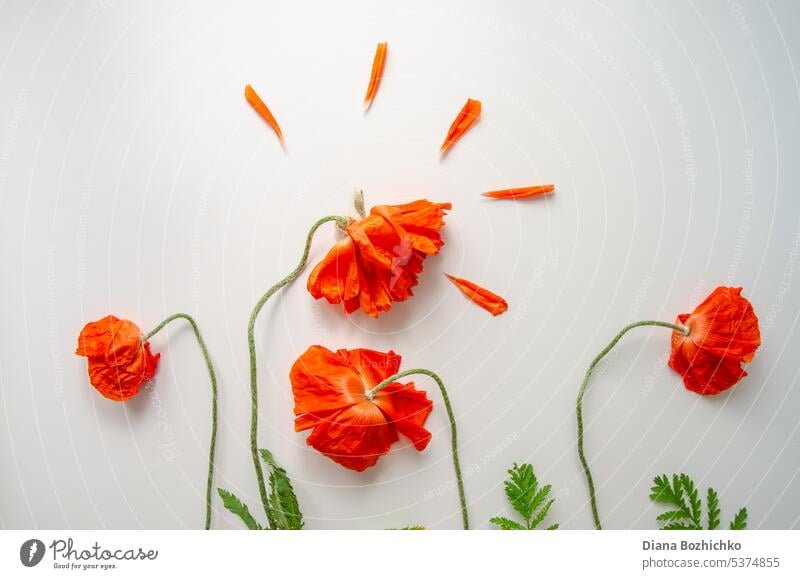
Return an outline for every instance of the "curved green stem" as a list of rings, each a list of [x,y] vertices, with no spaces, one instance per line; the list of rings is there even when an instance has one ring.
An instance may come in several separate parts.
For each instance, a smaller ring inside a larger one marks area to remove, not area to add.
[[[423,369],[410,369],[391,376],[380,383],[371,390],[365,394],[368,399],[372,400],[376,394],[385,387],[394,382],[406,376],[414,374],[420,374],[428,376],[434,380],[439,387],[449,419],[451,431],[451,444],[453,463],[456,477],[464,530],[469,530],[469,519],[458,453],[457,435],[456,422],[447,391],[440,377],[435,373],[429,370]]]
[[[299,263],[289,274],[270,288],[257,302],[251,313],[248,324],[247,332],[250,368],[251,404],[251,416],[250,437],[251,453],[257,479],[261,501],[270,526],[274,528],[274,517],[268,500],[263,471],[258,453],[257,435],[258,423],[258,400],[256,354],[254,331],[256,320],[262,308],[273,294],[296,278],[304,268],[307,263],[313,237],[319,227],[325,223],[335,221],[341,227],[345,227],[350,219],[342,216],[326,216],[314,223],[307,236],[303,253]]]
[[[588,368],[579,390],[576,404],[578,431],[578,452],[581,464],[588,484],[590,496],[592,513],[596,530],[602,529],[596,501],[596,492],[591,472],[584,451],[584,430],[582,405],[588,382],[595,367],[614,347],[627,332],[635,328],[643,326],[655,326],[669,328],[688,335],[689,327],[661,321],[648,320],[629,324],[622,329],[612,340],[593,360]]]
[[[168,317],[142,338],[143,343],[147,341],[169,323],[176,319],[184,319],[189,323],[194,333],[207,367],[211,384],[212,398],[212,419],[206,491],[206,504],[205,529],[209,531],[211,523],[211,501],[217,426],[217,384],[215,372],[205,342],[195,321],[189,314],[177,313]]]

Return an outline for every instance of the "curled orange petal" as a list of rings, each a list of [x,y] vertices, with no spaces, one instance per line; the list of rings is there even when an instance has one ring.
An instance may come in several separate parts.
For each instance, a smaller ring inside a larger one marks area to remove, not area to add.
[[[376,94],[381,81],[387,50],[387,42],[382,42],[377,45],[376,51],[373,62],[370,80],[364,101],[364,107],[365,111],[369,109]]]
[[[493,191],[482,193],[483,196],[495,199],[519,199],[539,196],[547,194],[554,190],[554,185],[550,184],[545,185],[539,185],[526,187],[514,188]]]
[[[247,101],[252,107],[273,129],[280,140],[281,144],[285,146],[285,142],[280,128],[274,117],[268,108],[253,88],[248,84],[245,88],[244,94]]]
[[[481,102],[473,99],[468,99],[449,129],[447,136],[440,149],[440,153],[445,153],[478,119],[481,112]]]
[[[470,281],[447,274],[445,274],[448,279],[471,300],[478,305],[495,316],[499,315],[507,311],[508,307],[506,300],[490,291]]]

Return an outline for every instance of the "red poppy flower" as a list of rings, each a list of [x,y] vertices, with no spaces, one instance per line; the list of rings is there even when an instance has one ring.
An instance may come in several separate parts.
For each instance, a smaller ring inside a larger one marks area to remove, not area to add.
[[[117,401],[125,401],[136,395],[142,384],[152,379],[155,374],[160,354],[152,354],[148,342],[142,343],[142,333],[139,327],[131,321],[119,319],[110,315],[97,321],[89,323],[82,329],[78,339],[78,347],[75,353],[88,358],[88,372],[91,384],[105,397]]]
[[[413,295],[411,288],[417,284],[417,275],[422,272],[425,256],[437,254],[444,243],[440,236],[445,211],[451,209],[451,203],[435,203],[425,200],[419,200],[407,204],[375,206],[363,219],[349,221],[346,230],[347,236],[336,244],[310,274],[307,285],[308,290],[316,300],[324,297],[329,303],[341,303],[348,314],[359,308],[372,317],[389,310],[394,302],[403,301]]]
[[[391,383],[369,400],[366,393],[399,370],[401,357],[393,352],[384,353],[366,349],[332,351],[317,345],[309,348],[293,365],[290,374],[295,403],[295,428],[297,432],[312,429],[306,443],[346,468],[362,471],[376,464],[380,457],[388,452],[392,444],[399,439],[398,432],[410,439],[417,450],[422,451],[430,441],[432,435],[423,426],[432,409],[432,403],[425,392],[416,390],[413,383]]]
[[[703,395],[716,395],[731,387],[747,374],[741,365],[751,361],[761,342],[758,320],[749,301],[741,296],[742,288],[718,287],[690,314],[680,314],[676,322],[689,328],[688,335],[674,330],[672,337],[672,351],[668,365],[683,376],[685,388]]]

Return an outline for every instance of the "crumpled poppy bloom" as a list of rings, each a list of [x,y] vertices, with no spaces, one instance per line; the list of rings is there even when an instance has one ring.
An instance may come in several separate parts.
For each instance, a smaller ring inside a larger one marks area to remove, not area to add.
[[[690,314],[679,314],[676,323],[688,328],[688,334],[674,330],[672,337],[672,352],[668,365],[682,376],[686,388],[702,395],[716,395],[730,388],[748,374],[741,365],[751,361],[761,342],[758,321],[750,302],[741,296],[742,288],[718,287]]]
[[[372,208],[369,215],[357,220],[350,220],[346,227],[347,236],[336,244],[310,274],[307,285],[308,290],[315,299],[325,298],[330,304],[342,303],[346,314],[360,309],[373,318],[391,309],[393,303],[403,301],[413,295],[412,287],[416,285],[426,257],[437,254],[444,243],[440,235],[446,210],[451,209],[451,203],[434,203],[423,199],[406,204],[377,206]]]
[[[751,361],[761,342],[758,321],[750,302],[741,296],[742,288],[718,287],[690,314],[680,314],[675,323],[652,320],[631,323],[624,327],[600,353],[591,362],[579,390],[576,405],[578,432],[578,452],[589,490],[592,513],[596,529],[602,528],[597,506],[595,486],[584,450],[583,401],[589,380],[594,369],[628,331],[638,327],[653,326],[672,329],[672,350],[668,365],[681,375],[687,389],[701,395],[716,395],[730,388],[747,375],[741,365]]]
[[[122,320],[112,315],[108,315],[100,320],[86,324],[79,335],[76,355],[88,357],[88,372],[91,384],[105,397],[117,401],[125,401],[136,395],[142,385],[154,377],[160,355],[152,353],[148,342],[143,342],[140,327],[128,320]]]
[[[362,471],[376,464],[379,458],[388,452],[393,443],[399,440],[398,432],[410,439],[417,450],[421,451],[430,443],[431,435],[423,426],[432,409],[432,403],[425,392],[415,389],[414,384],[391,383],[370,398],[368,393],[384,380],[397,373],[400,367],[401,357],[393,352],[384,353],[365,349],[331,351],[316,344],[303,353],[291,368],[290,377],[294,398],[295,428],[297,432],[312,429],[306,443],[346,468]]]

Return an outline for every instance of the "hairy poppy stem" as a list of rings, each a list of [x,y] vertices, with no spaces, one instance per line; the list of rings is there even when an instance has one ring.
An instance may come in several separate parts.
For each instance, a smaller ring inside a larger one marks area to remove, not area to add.
[[[635,328],[643,326],[653,326],[669,328],[688,335],[689,331],[688,327],[667,322],[648,320],[629,324],[622,329],[612,340],[593,360],[588,368],[579,390],[576,404],[578,431],[578,452],[581,464],[588,484],[594,522],[596,530],[602,530],[600,519],[597,508],[596,493],[592,475],[584,451],[584,430],[582,404],[589,380],[594,369],[597,365],[614,347],[627,332]]]
[[[208,471],[207,476],[205,529],[209,531],[211,523],[211,508],[212,486],[217,428],[217,384],[215,372],[205,342],[195,321],[189,314],[177,313],[168,317],[142,338],[142,343],[147,341],[173,320],[182,319],[188,321],[194,333],[206,364],[210,379],[212,395],[212,416]]]
[[[265,304],[273,294],[296,278],[306,266],[313,237],[319,227],[328,222],[334,221],[341,226],[346,226],[350,219],[342,216],[326,216],[314,223],[308,233],[303,253],[299,263],[289,274],[270,288],[257,302],[251,313],[247,329],[250,369],[251,403],[251,416],[250,437],[251,453],[256,473],[261,501],[270,527],[275,528],[273,513],[268,500],[263,471],[259,457],[257,440],[258,418],[258,400],[256,354],[254,330],[257,317]]]
[[[440,390],[448,416],[451,430],[451,444],[453,463],[456,477],[463,523],[463,529],[469,530],[469,519],[458,452],[456,421],[446,389],[440,377],[435,373],[429,370],[423,369],[410,369],[398,373],[386,379],[365,394],[371,401],[377,393],[387,386],[406,376],[414,374],[420,374],[428,376],[436,382]]]

